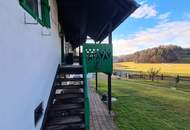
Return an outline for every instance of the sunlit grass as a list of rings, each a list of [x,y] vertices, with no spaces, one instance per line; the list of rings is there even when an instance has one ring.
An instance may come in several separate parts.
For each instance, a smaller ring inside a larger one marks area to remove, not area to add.
[[[162,63],[157,64],[156,62],[156,64],[146,63],[142,63],[126,62],[122,62],[120,63],[114,63],[114,69],[121,70],[135,71],[142,72],[146,72],[151,68],[156,68],[160,69],[160,73],[167,75],[178,75],[178,74],[182,76],[190,76],[190,64],[176,64],[172,63],[164,64],[166,63],[160,64]]]
[[[116,123],[120,130],[190,130],[190,92],[185,92],[181,90],[175,90],[165,82],[157,82],[138,80],[126,80],[112,79],[113,96],[117,97],[118,101],[114,102],[113,106],[113,110],[116,115],[114,119]],[[98,88],[101,93],[107,93],[107,80],[100,75],[98,82],[99,86]],[[180,87],[182,86],[177,86]]]

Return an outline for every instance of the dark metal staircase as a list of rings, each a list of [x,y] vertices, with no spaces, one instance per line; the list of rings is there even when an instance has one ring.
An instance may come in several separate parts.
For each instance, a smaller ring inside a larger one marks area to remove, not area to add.
[[[85,115],[84,107],[85,103],[84,92],[84,85],[83,70],[82,66],[76,65],[78,66],[71,65],[69,66],[60,66],[55,79],[54,87],[54,91],[52,91],[53,95],[48,109],[47,112],[47,116],[45,120],[44,126],[44,130],[85,130]]]

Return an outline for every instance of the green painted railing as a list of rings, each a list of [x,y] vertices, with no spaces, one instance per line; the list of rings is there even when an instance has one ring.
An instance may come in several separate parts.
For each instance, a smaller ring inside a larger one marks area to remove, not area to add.
[[[108,44],[84,44],[83,47],[83,53],[82,57],[83,61],[84,77],[84,85],[85,103],[85,121],[86,129],[89,130],[90,128],[90,106],[89,102],[88,87],[87,75],[88,73],[101,72],[108,73],[112,73],[113,67],[113,62],[112,49],[112,45]]]
[[[87,74],[88,74],[86,66],[87,66],[86,61],[85,55],[84,52],[82,57],[83,61],[83,65],[84,77],[84,88],[85,102],[85,128],[88,130],[90,130],[90,106],[89,102],[88,87]]]
[[[113,62],[112,49],[112,45],[108,44],[84,44],[83,47],[83,54],[85,55],[86,61],[86,65],[87,71],[88,73],[99,72],[111,73],[113,69]]]

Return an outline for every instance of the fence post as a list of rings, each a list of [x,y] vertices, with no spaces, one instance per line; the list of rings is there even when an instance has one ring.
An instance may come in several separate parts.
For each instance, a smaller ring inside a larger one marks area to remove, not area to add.
[[[176,84],[178,84],[180,80],[179,74],[178,76],[177,74],[176,80]]]
[[[161,80],[164,80],[164,77],[162,73],[161,78]]]

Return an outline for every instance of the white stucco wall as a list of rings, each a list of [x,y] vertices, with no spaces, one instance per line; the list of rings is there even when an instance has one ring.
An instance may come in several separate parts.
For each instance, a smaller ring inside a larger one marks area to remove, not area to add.
[[[52,13],[52,19],[51,29],[47,31],[43,31],[41,24],[24,24],[24,15],[25,13],[29,22],[31,17],[25,11],[19,4],[18,0],[0,0],[0,130],[39,130],[41,126],[41,121],[35,128],[34,121],[34,110],[43,100],[45,107],[47,102],[54,78],[57,66],[60,62],[61,51],[60,48],[61,45],[60,40],[58,33],[58,26],[56,20],[57,18],[56,13],[56,8],[51,9]],[[55,5],[55,0],[50,0],[51,6]],[[43,36],[42,33],[49,35],[47,36]]]

